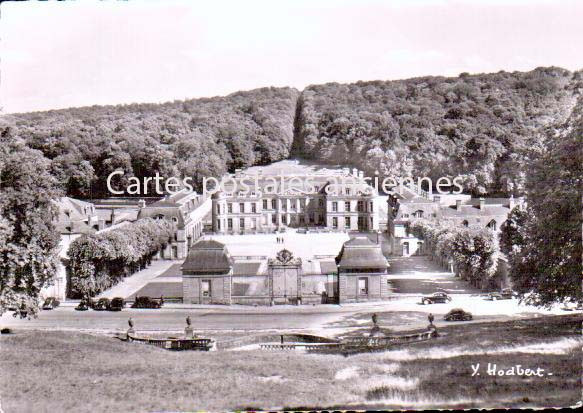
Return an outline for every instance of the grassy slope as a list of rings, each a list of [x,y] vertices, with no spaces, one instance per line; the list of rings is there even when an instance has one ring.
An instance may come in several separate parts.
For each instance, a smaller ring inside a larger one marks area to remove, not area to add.
[[[542,354],[540,349],[529,352],[495,353],[500,347],[554,341],[563,338],[576,339],[580,334],[581,316],[560,316],[500,323],[486,323],[479,325],[457,325],[441,329],[442,335],[437,341],[421,343],[402,350],[345,357],[329,355],[309,355],[292,352],[231,351],[210,353],[185,352],[179,353],[78,333],[55,332],[51,333],[25,332],[2,337],[0,343],[0,393],[5,412],[38,411],[92,411],[223,410],[250,407],[263,408],[313,406],[325,407],[346,406],[369,408],[384,406],[425,408],[436,405],[453,407],[488,406],[570,406],[580,400],[581,353],[573,348],[563,354]],[[553,377],[535,378],[510,377],[498,378],[484,376],[472,378],[470,365],[479,362],[510,366],[516,364],[544,368],[554,373]],[[475,350],[475,355],[459,353]]]

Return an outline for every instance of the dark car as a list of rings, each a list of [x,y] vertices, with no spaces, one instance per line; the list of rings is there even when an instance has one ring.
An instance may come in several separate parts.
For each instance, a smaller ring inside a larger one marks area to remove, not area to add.
[[[108,310],[111,311],[120,311],[124,308],[125,304],[125,302],[123,298],[119,297],[116,297],[111,300]]]
[[[28,309],[27,309],[25,304],[21,304],[17,307],[12,307],[10,308],[15,308],[14,310],[13,317],[19,317],[22,319],[27,318],[28,316]]]
[[[82,299],[78,305],[75,308],[76,311],[87,311],[91,306],[89,301],[85,299]]]
[[[489,299],[494,301],[498,300],[511,299],[515,297],[515,295],[516,295],[512,289],[503,289],[499,292],[493,292],[489,293],[488,298]]]
[[[43,310],[52,310],[59,306],[60,302],[54,297],[48,297],[45,301],[42,307]]]
[[[158,309],[162,306],[162,304],[161,300],[157,300],[147,296],[143,296],[139,297],[135,297],[135,298],[134,302],[131,307],[134,308]]]
[[[444,320],[447,321],[469,321],[473,318],[471,313],[464,310],[460,308],[455,308],[457,309],[453,309],[446,314],[445,313]]]
[[[110,304],[110,300],[107,298],[101,298],[94,304],[93,309],[97,311],[105,311],[109,309]]]
[[[421,300],[421,304],[445,303],[451,301],[451,297],[447,294],[443,292],[436,292],[430,295],[424,296],[423,296]]]

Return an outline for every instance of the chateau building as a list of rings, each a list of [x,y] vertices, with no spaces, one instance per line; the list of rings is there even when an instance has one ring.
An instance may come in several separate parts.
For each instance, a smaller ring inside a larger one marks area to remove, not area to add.
[[[173,238],[165,250],[160,252],[160,258],[167,259],[184,259],[187,255],[190,248],[198,238],[202,235],[204,224],[203,220],[210,212],[212,203],[210,199],[193,191],[184,190],[165,197],[149,205],[141,201],[137,219],[147,218],[158,219],[166,219],[172,221],[176,226],[176,231]]]
[[[334,230],[353,231],[375,231],[379,229],[378,207],[376,199],[378,192],[364,180],[363,173],[353,169],[351,174],[347,168],[335,176],[319,174],[292,174],[284,176],[248,175],[238,172],[230,177],[236,180],[244,179],[249,189],[245,191],[238,191],[234,184],[224,186],[223,190],[212,195],[213,232],[224,234],[271,232],[287,227],[323,227]]]
[[[523,199],[505,198],[473,198],[469,195],[464,194],[454,195],[429,195],[425,193],[420,193],[413,188],[404,187],[401,191],[392,193],[388,199],[388,234],[392,241],[392,254],[406,256],[424,254],[423,241],[417,238],[408,232],[408,225],[418,219],[426,219],[440,221],[449,221],[456,225],[468,227],[479,227],[488,228],[498,233],[501,226],[506,220],[511,210],[516,206],[523,207],[524,203]]]
[[[256,259],[239,261],[230,255],[225,245],[213,240],[201,240],[194,244],[182,266],[183,302],[195,304],[259,304],[264,305],[287,304],[337,303],[387,299],[390,294],[387,277],[388,264],[381,252],[380,246],[364,237],[358,237],[345,243],[340,253],[335,260],[331,258],[303,260],[294,256],[292,252],[285,249],[281,250],[274,258],[260,257]]]

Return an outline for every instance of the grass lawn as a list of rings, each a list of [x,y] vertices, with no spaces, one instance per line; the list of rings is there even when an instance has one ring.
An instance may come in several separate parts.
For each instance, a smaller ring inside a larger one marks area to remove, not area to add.
[[[0,337],[0,398],[4,412],[83,411],[169,411],[202,410],[220,411],[246,408],[265,409],[280,408],[409,408],[530,407],[571,406],[581,400],[581,315],[566,315],[514,321],[454,325],[442,328],[438,339],[387,352],[361,354],[349,357],[288,352],[243,351],[191,352],[172,352],[148,346],[126,343],[107,337],[74,332],[40,332],[19,330],[15,334]],[[486,375],[485,366],[488,362],[507,369],[517,364],[536,369],[540,367],[553,374],[542,377],[507,376],[495,377]],[[472,377],[471,364],[482,365],[481,375]]]

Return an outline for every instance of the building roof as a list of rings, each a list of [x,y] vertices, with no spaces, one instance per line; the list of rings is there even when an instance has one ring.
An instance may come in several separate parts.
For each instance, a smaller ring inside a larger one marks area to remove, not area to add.
[[[336,260],[338,264],[339,269],[364,268],[387,268],[389,265],[382,252],[380,245],[373,242],[366,237],[356,237],[344,243],[340,253]]]
[[[328,274],[332,274],[337,272],[337,269],[336,262],[332,261],[320,261],[320,264],[321,274],[325,275]]]
[[[259,270],[262,264],[261,262],[256,262],[236,261],[233,266],[233,275],[259,275]]]
[[[454,206],[441,207],[439,211],[441,216],[454,218],[477,217],[505,217],[510,213],[510,208],[497,205],[485,205],[484,209],[480,209],[478,206],[461,204],[459,209]]]
[[[233,264],[225,245],[217,241],[211,240],[203,240],[194,244],[191,248],[185,261],[182,266],[182,272],[197,273],[213,273],[222,274],[230,271]]]
[[[177,206],[167,205],[161,205],[155,206],[153,205],[140,209],[138,215],[138,219],[149,218],[160,218],[169,219],[178,224],[178,226],[183,227],[185,222],[183,214]]]

